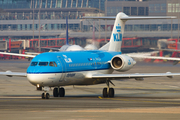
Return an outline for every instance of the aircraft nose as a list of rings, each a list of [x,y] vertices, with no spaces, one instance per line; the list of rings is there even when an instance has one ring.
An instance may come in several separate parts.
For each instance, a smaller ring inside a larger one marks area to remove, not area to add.
[[[27,74],[27,78],[31,84],[35,85],[39,84],[43,84],[43,82],[41,78],[41,75],[37,74]]]
[[[134,61],[133,59],[133,65],[137,64],[136,63],[135,59]]]
[[[35,85],[36,87],[37,85],[44,86],[51,86],[56,85],[59,81],[60,77],[61,79],[61,74],[53,73],[44,73],[34,74],[30,73],[32,74],[27,74],[27,78],[31,84]]]

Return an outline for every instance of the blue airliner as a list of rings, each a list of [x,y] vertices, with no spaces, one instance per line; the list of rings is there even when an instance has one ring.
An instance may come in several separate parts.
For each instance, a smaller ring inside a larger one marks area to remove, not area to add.
[[[27,73],[20,73],[8,71],[6,72],[0,72],[1,75],[12,76],[22,76],[27,77],[30,83],[36,86],[38,90],[45,90],[42,94],[42,99],[49,99],[50,96],[48,92],[52,86],[53,88],[53,97],[65,97],[65,89],[61,86],[72,85],[93,85],[97,84],[106,83],[107,87],[103,89],[102,97],[114,97],[114,89],[110,87],[110,84],[114,85],[111,80],[120,79],[129,79],[133,78],[137,80],[142,80],[147,77],[160,77],[165,76],[170,78],[175,75],[180,75],[180,73],[169,73],[171,72],[163,73],[148,73],[142,74],[138,73],[134,74],[111,74],[115,71],[124,72],[129,70],[137,63],[130,57],[139,58],[164,59],[169,60],[173,60],[180,61],[180,58],[152,57],[154,56],[142,56],[134,54],[129,56],[121,53],[121,47],[124,30],[125,23],[127,20],[150,19],[171,19],[175,17],[130,17],[125,14],[121,12],[115,17],[86,17],[86,19],[115,19],[114,27],[111,35],[110,42],[98,50],[93,50],[87,51],[83,50],[77,51],[52,52],[43,53],[36,56],[32,55],[15,54],[11,53],[6,53],[0,52],[2,54],[16,55],[29,57],[33,57],[33,58],[26,72]]]

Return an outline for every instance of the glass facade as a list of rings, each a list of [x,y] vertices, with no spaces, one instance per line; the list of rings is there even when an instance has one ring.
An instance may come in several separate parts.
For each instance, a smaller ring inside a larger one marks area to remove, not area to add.
[[[180,12],[180,3],[168,3],[168,13],[175,13]]]
[[[123,7],[119,6],[117,7],[113,6],[115,7],[107,7],[107,16],[113,16],[118,15],[116,14],[123,11],[125,14],[134,16],[138,15],[139,16],[148,16],[149,12],[149,11],[148,7]]]
[[[166,7],[167,5],[166,3],[161,3],[163,4],[149,4],[149,12],[152,13],[166,13],[167,9]],[[168,10],[169,11],[170,10],[171,12],[171,5],[168,4]]]
[[[171,24],[150,24],[146,23],[148,24],[126,24],[125,27],[125,31],[170,31],[171,29]],[[10,30],[14,31],[13,30],[17,31],[28,30],[33,30],[32,24],[3,24],[5,25],[0,25],[0,30]],[[40,26],[41,30],[65,30],[66,28],[66,24],[41,24]],[[80,24],[75,23],[73,24],[69,24],[69,29],[75,31],[81,30],[80,29]],[[83,27],[84,31],[88,31],[92,30],[90,28],[94,26],[90,25],[84,25]],[[173,31],[177,31],[178,29],[178,24],[172,24],[172,27]],[[39,29],[39,25],[37,24],[34,25],[34,30],[38,30]],[[112,31],[112,29],[107,29],[107,31]],[[101,25],[102,28],[104,28],[104,25]]]
[[[35,8],[39,8],[39,5],[41,5],[41,8],[69,8],[73,7],[73,8],[77,7],[81,8],[82,7],[87,8],[85,7],[90,8],[95,8],[99,9],[99,6],[102,11],[105,11],[105,1],[107,0],[0,0],[0,8],[5,9],[19,9],[24,8],[28,9],[29,7],[29,9],[34,7]],[[34,1],[34,6],[33,4]]]
[[[0,20],[3,21],[3,20],[8,22],[1,24],[0,25],[0,30],[3,31],[30,31],[35,30],[39,30],[39,28],[44,31],[62,30],[66,30],[66,26],[63,22],[63,24],[52,22],[54,23],[46,23],[46,21],[52,20],[57,21],[60,19],[65,19],[67,15],[69,19],[76,19],[80,18],[86,14],[86,12],[82,11],[70,11],[69,7],[74,9],[73,10],[76,8],[97,8],[95,14],[99,12],[98,10],[99,8],[103,11],[105,11],[105,2],[106,0],[0,0],[0,8],[4,9],[8,12],[0,12]],[[132,6],[127,4],[123,5],[107,6],[107,15],[110,16],[114,16],[118,13],[122,11],[128,15],[137,16],[146,16],[150,14],[148,13],[155,13],[159,14],[163,13],[180,12],[180,3],[165,3],[149,2],[149,4],[140,6],[138,5],[134,5]],[[136,24],[126,24],[125,27],[125,31],[170,31],[171,29],[171,24],[166,24],[164,23],[160,24],[156,24],[156,22],[152,23],[140,24],[134,23]],[[89,25],[84,25],[79,22],[80,23],[76,22],[78,23],[69,24],[69,29],[75,31],[90,31],[93,26],[89,22]],[[39,27],[39,24],[37,24],[39,7],[44,9],[40,12],[40,20],[41,18],[43,25],[42,23]],[[36,22],[33,28],[33,24],[31,23],[24,22],[24,21],[29,20],[33,20],[33,13],[32,8],[35,8],[34,19]],[[172,24],[172,29],[175,31],[179,30],[178,29],[178,24],[176,23],[177,24]],[[18,24],[12,20],[22,20],[23,22],[19,24],[18,22]],[[56,8],[68,8],[68,9],[61,11],[61,9],[54,9]],[[107,0],[109,1],[128,1],[126,0]],[[111,31],[112,25],[108,25],[111,26],[106,30]],[[102,25],[101,26],[104,30],[105,26],[106,25]]]

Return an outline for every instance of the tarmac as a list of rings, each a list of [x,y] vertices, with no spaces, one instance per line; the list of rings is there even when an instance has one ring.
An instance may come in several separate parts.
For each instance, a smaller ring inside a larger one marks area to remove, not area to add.
[[[61,98],[54,98],[52,95],[52,91],[49,92],[51,96],[50,99],[41,99],[41,93],[44,91],[36,91],[36,87],[30,84],[26,78],[22,77],[14,77],[0,76],[0,119],[3,120],[47,120],[51,119],[70,120],[109,120],[113,119],[118,120],[170,120],[179,120],[180,116],[180,76],[176,76],[172,79],[164,77],[152,78],[147,78],[143,81],[137,81],[133,79],[127,80],[113,80],[115,92],[115,98],[102,98],[102,89],[107,86],[104,84],[89,86],[65,86],[66,93],[65,97]],[[153,73],[174,72],[180,72],[180,64],[174,66],[172,63],[151,63],[137,62],[137,64],[130,70],[124,73]],[[5,71],[9,70],[15,72],[25,72],[30,63],[26,60],[0,60],[0,71]],[[117,74],[119,72],[113,72]]]

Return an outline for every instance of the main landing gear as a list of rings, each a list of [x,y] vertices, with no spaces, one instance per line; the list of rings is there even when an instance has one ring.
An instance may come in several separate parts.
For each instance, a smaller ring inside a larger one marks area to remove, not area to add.
[[[114,92],[115,94],[114,88],[110,88],[109,85],[110,82],[114,87],[115,85],[109,80],[106,81],[107,87],[108,88],[104,88],[103,91],[103,97],[112,97],[110,98],[114,97]]]
[[[57,87],[59,88],[54,88],[53,92],[53,96],[56,97],[64,97],[65,95],[65,90],[62,86],[61,88]]]

